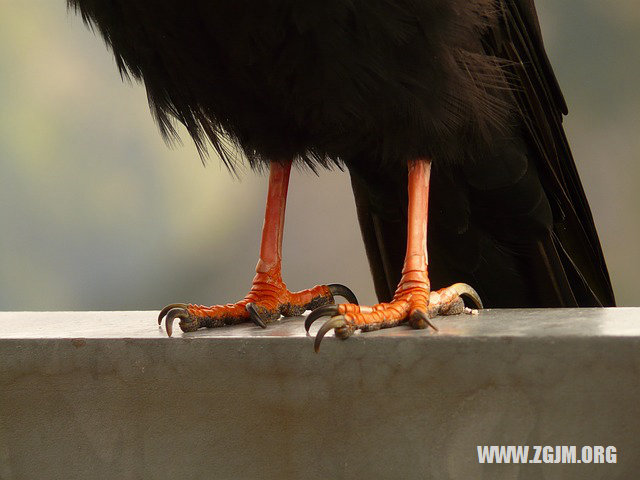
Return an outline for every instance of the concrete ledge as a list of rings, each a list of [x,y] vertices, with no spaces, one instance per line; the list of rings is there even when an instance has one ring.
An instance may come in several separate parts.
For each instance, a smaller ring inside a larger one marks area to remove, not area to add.
[[[476,317],[436,318],[439,333],[399,328],[357,335],[346,341],[326,337],[319,354],[313,352],[313,339],[305,335],[301,319],[282,320],[265,330],[249,325],[165,337],[155,324],[156,312],[0,313],[0,479],[69,479],[332,478],[535,479],[636,478],[640,467],[640,309],[519,310],[485,311]],[[598,465],[529,464],[525,465],[479,465],[476,445],[578,445],[614,445],[617,449],[617,464]]]

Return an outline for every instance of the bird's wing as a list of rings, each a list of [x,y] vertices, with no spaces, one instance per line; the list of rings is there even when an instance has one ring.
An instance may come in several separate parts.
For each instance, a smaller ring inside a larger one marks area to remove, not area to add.
[[[524,121],[528,144],[533,149],[537,169],[554,214],[552,241],[579,305],[613,305],[615,301],[611,283],[591,212],[562,126],[562,116],[568,112],[566,104],[544,48],[536,11],[533,0],[500,0],[502,22],[497,30],[490,33],[487,38],[488,49],[495,49],[495,54],[512,61],[515,85],[514,92],[521,117]]]
[[[489,306],[609,306],[615,303],[611,284],[593,220],[562,125],[562,116],[567,113],[566,104],[544,49],[535,7],[532,0],[498,0],[498,21],[484,30],[483,48],[485,54],[505,61],[520,128],[515,150],[499,151],[493,159],[480,163],[475,173],[483,187],[470,198],[468,181],[473,175],[468,167],[459,176],[439,175],[438,159],[434,159],[434,172],[431,179],[429,232],[430,276],[433,286],[440,287],[459,281],[467,282],[477,288]],[[371,170],[350,168],[359,221],[378,297],[384,302],[392,297],[395,283],[400,279],[406,231],[402,226],[406,219],[406,197],[398,195],[407,185],[397,172],[386,172],[382,177]],[[486,187],[496,177],[504,177],[509,188]],[[479,210],[477,203],[494,202],[496,210]],[[542,204],[526,203],[532,198],[543,198]],[[505,231],[512,238],[505,241]],[[524,164],[524,175],[518,168]]]

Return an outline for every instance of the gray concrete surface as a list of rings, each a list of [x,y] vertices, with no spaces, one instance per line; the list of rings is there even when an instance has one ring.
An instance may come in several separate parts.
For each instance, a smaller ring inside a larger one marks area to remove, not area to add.
[[[249,325],[165,337],[155,322],[156,312],[38,312],[0,313],[0,479],[205,479],[369,478],[474,479],[633,479],[640,470],[640,309],[602,309],[485,311],[476,316],[435,319],[439,333],[401,328],[356,335],[345,342],[328,336],[316,355],[299,319],[282,320],[265,330]],[[525,445],[534,446],[576,445],[579,459],[582,446],[616,446],[617,464],[531,464],[491,465],[477,463],[477,445]]]

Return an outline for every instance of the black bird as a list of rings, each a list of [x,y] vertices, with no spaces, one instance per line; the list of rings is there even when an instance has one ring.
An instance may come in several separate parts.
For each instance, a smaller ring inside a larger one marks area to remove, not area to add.
[[[238,160],[228,148],[235,143],[253,168],[270,167],[269,189],[260,257],[252,288],[245,300],[224,306],[169,305],[162,310],[168,334],[176,317],[184,332],[252,320],[259,324],[314,308],[306,326],[321,316],[331,317],[318,334],[315,346],[332,327],[343,339],[357,329],[372,330],[405,323],[424,329],[434,315],[469,312],[460,296],[469,298],[477,306],[502,307],[613,306],[615,300],[592,216],[561,124],[567,108],[544,49],[533,0],[110,0],[67,0],[103,37],[113,52],[121,75],[144,82],[153,115],[166,139],[175,138],[174,120],[184,124],[204,157],[210,144],[232,171]],[[364,244],[380,305],[361,308],[348,288],[339,285],[319,286],[296,294],[288,291],[280,276],[281,246],[288,179],[292,162],[313,169],[344,165],[350,172]],[[333,295],[343,295],[352,303],[334,305]]]

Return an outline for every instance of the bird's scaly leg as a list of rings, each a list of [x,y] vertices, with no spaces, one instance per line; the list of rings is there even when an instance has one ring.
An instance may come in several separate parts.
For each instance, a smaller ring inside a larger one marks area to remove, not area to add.
[[[337,284],[316,286],[310,289],[297,292],[290,292],[281,278],[282,243],[286,202],[291,166],[291,161],[283,163],[272,162],[270,168],[269,184],[260,253],[255,275],[250,291],[244,299],[234,304],[207,306],[180,303],[167,305],[159,314],[158,323],[166,316],[165,326],[168,335],[172,335],[172,326],[174,319],[179,318],[182,331],[194,331],[202,327],[216,327],[240,323],[251,320],[258,325],[264,328],[268,322],[278,319],[280,315],[295,316],[324,305],[334,304],[334,295],[344,296],[350,302],[357,303],[355,296],[348,288]]]
[[[401,279],[391,302],[379,304],[369,307],[352,304],[328,305],[314,310],[306,320],[305,327],[308,331],[312,323],[319,318],[327,316],[331,317],[320,329],[316,337],[315,348],[317,352],[321,340],[329,330],[334,329],[338,337],[347,338],[356,330],[368,331],[396,326],[407,321],[413,328],[425,328],[432,325],[430,319],[438,315],[448,315],[474,312],[465,306],[461,297],[466,296],[474,303],[477,308],[482,308],[480,298],[473,288],[465,284],[456,284],[432,293],[428,276],[427,235],[428,203],[430,168],[431,162],[427,159],[417,159],[409,162],[409,191],[407,249]]]

